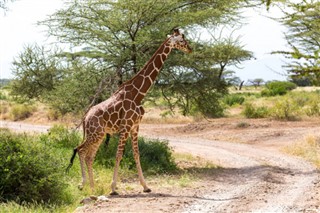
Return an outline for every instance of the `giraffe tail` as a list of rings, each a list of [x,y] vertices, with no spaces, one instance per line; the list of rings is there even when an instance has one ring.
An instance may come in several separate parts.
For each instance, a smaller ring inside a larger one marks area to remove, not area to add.
[[[106,138],[105,143],[107,149],[109,144],[109,143],[111,136],[111,135],[107,133],[106,136]]]
[[[71,167],[72,167],[74,159],[78,150],[78,147],[73,150],[73,154],[70,160],[70,163],[66,169],[66,173],[68,174]]]

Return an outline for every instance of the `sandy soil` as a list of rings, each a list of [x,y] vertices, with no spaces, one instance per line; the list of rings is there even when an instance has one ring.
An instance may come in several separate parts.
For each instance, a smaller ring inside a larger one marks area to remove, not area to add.
[[[148,182],[153,191],[148,194],[143,193],[137,183],[130,191],[120,190],[122,195],[110,197],[108,202],[100,202],[77,209],[77,212],[320,212],[320,171],[311,164],[300,158],[287,155],[281,151],[282,147],[291,145],[309,135],[320,136],[320,120],[315,120],[288,122],[273,121],[264,119],[260,120],[236,119],[219,119],[198,123],[172,125],[168,124],[142,124],[140,129],[141,135],[151,138],[167,139],[176,152],[186,152],[206,159],[221,166],[221,168],[213,169],[193,186],[184,188],[170,187],[158,187],[156,182]],[[23,124],[1,122],[2,127],[17,128],[23,131]],[[37,126],[37,128],[45,131],[46,126]]]

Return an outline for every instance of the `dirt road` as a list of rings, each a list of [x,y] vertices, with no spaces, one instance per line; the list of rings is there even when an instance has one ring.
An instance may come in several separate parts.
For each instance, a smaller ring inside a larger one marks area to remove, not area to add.
[[[180,125],[155,125],[145,124],[141,125],[141,135],[151,138],[156,138],[168,140],[170,145],[178,152],[187,152],[214,162],[222,167],[203,180],[196,186],[179,190],[159,189],[149,194],[143,194],[138,191],[132,191],[124,195],[110,198],[111,201],[80,209],[84,212],[320,212],[320,173],[313,165],[302,159],[290,156],[280,151],[281,147],[289,145],[308,134],[319,136],[319,121],[299,122],[279,122],[264,120],[246,120],[246,125],[238,125],[244,121],[236,120],[219,119],[213,122],[204,122],[196,124]],[[15,124],[8,124],[7,127],[12,128]],[[22,130],[23,124],[18,124]]]

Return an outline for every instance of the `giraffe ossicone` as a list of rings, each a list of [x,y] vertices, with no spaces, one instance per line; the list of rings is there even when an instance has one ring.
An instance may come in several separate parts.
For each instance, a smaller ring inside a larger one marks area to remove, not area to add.
[[[140,182],[144,189],[143,192],[152,192],[146,185],[140,163],[140,158],[138,144],[138,139],[139,125],[144,114],[144,109],[140,103],[155,80],[164,62],[173,49],[178,49],[187,53],[191,53],[191,49],[184,37],[184,35],[180,33],[178,29],[175,29],[172,35],[165,40],[151,58],[137,74],[131,79],[120,86],[118,90],[114,93],[106,100],[92,107],[85,116],[82,123],[84,135],[83,141],[79,146],[75,148],[68,169],[72,166],[77,151],[79,155],[82,175],[82,187],[87,183],[86,165],[89,177],[89,182],[92,189],[94,187],[93,170],[92,166],[97,151],[105,135],[107,134],[107,141],[113,133],[119,133],[119,142],[116,155],[116,160],[111,188],[112,190],[111,195],[117,195],[116,186],[119,166],[122,158],[125,144],[130,134],[131,136],[132,148]]]

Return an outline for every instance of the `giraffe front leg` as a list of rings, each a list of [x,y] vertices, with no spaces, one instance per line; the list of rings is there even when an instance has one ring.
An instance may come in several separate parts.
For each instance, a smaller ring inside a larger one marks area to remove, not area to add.
[[[112,192],[111,191],[110,195],[118,195],[118,192],[116,192],[117,179],[119,167],[120,166],[120,162],[122,158],[126,141],[128,137],[128,133],[125,133],[120,135],[120,138],[117,151],[116,158],[116,162],[114,170],[113,178],[111,186]]]
[[[138,142],[138,128],[135,129],[137,130],[132,131],[131,135],[132,137],[132,148],[134,153],[134,157],[136,164],[136,165],[138,172],[140,184],[142,185],[144,189],[143,192],[151,192],[151,189],[148,187],[147,187],[143,174],[140,162],[140,158]]]

